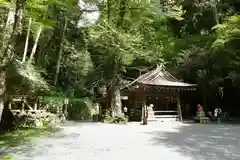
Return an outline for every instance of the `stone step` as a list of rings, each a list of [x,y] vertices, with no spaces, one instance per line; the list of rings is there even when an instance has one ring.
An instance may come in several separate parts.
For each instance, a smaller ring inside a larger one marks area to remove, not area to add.
[[[165,119],[148,119],[148,121],[149,123],[154,122],[176,122],[180,121],[177,119],[167,118],[169,119],[163,118]]]
[[[167,115],[169,114],[161,115],[155,115],[155,111],[148,111],[148,120],[149,122],[162,121],[160,122],[169,121],[178,121],[179,115]],[[177,111],[171,111],[171,113],[175,112]],[[162,113],[162,111],[159,111],[159,113]],[[166,113],[168,112],[167,110]]]
[[[179,116],[177,115],[155,115],[155,118],[179,118]]]
[[[159,118],[155,120],[159,121],[179,121],[179,119],[177,118]]]
[[[153,121],[151,122],[159,121],[156,119],[148,119],[148,121]]]

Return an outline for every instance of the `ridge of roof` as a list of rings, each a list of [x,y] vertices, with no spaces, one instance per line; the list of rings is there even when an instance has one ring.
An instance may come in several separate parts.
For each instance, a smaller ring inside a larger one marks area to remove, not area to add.
[[[139,83],[150,85],[167,86],[184,87],[192,87],[197,85],[195,84],[185,83],[180,81],[177,79],[167,71],[163,65],[162,63],[160,66],[158,64],[156,68],[144,74],[139,76],[135,81]]]

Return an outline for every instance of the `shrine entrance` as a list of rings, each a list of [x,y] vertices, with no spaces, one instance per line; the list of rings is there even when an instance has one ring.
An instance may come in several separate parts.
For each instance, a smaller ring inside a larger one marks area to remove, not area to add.
[[[173,97],[166,97],[163,95],[161,96],[146,96],[146,104],[148,107],[151,103],[152,104],[154,105],[153,110],[156,111],[160,111],[158,110],[162,111],[173,110],[177,110],[177,108],[176,99]]]

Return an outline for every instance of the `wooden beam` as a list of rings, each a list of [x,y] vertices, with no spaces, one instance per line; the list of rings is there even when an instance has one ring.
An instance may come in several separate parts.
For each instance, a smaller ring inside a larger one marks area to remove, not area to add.
[[[182,115],[181,104],[180,100],[180,96],[178,93],[177,98],[177,105],[179,117],[180,122],[184,121],[183,120]]]

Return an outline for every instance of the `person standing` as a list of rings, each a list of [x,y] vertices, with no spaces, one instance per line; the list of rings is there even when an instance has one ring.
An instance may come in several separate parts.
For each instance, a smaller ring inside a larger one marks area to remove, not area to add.
[[[214,116],[216,117],[217,121],[217,123],[220,123],[220,116],[222,111],[221,108],[216,108],[214,111]]]
[[[201,104],[197,104],[197,111],[200,112],[203,110],[203,106],[202,108]]]
[[[148,108],[148,112],[149,111],[153,112],[154,110],[154,105],[152,104],[150,104]]]
[[[128,108],[125,106],[123,109],[124,115],[126,119],[127,115]]]

